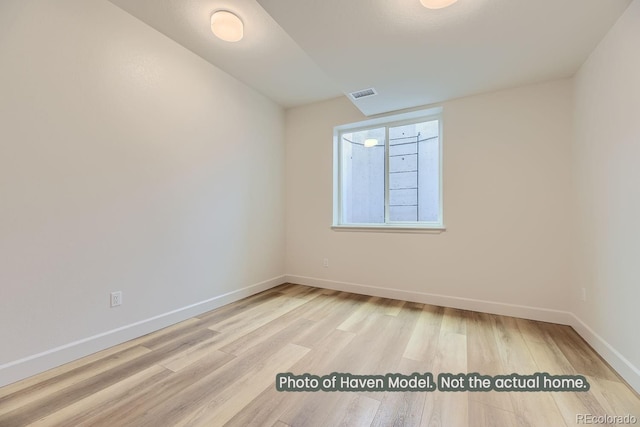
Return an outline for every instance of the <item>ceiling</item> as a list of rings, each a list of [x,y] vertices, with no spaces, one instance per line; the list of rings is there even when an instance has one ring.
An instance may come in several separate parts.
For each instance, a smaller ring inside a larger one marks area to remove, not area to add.
[[[448,9],[428,10],[415,0],[111,0],[110,1],[216,66],[249,85],[286,108],[338,96],[371,87],[379,94],[353,102],[365,115],[372,115],[439,102],[473,94],[566,77],[573,75],[632,0],[460,0]],[[212,12],[220,9],[230,10],[240,16],[245,25],[245,38],[236,44],[220,41],[211,33],[209,19]]]

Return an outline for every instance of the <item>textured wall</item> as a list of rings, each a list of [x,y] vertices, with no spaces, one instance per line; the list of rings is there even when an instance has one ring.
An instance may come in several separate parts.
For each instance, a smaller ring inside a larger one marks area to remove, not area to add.
[[[637,164],[640,157],[640,52],[637,45],[640,38],[640,1],[635,0],[589,58],[575,78],[575,143],[573,148],[575,164],[575,177],[577,201],[576,221],[579,226],[576,263],[577,279],[572,290],[572,310],[597,334],[628,360],[628,366],[616,366],[640,391],[640,344],[637,328],[640,323],[640,313],[638,306],[640,299],[640,258],[640,169]],[[587,291],[587,302],[581,301],[582,287]]]
[[[282,275],[284,271],[284,170],[283,113],[278,106],[108,2],[101,0],[3,0],[0,4],[0,250],[0,365],[121,327]],[[109,308],[109,292],[122,289],[125,303],[116,309]]]
[[[570,233],[568,228],[570,199],[571,87],[570,79],[555,82],[480,95],[448,102],[443,105],[444,222],[448,230],[441,234],[416,234],[333,231],[330,227],[332,220],[332,133],[335,126],[366,119],[345,99],[337,99],[288,110],[286,116],[287,174],[287,273],[292,275],[414,292],[432,293],[448,296],[553,309],[566,309],[570,279]],[[330,268],[323,268],[323,258],[330,258]]]

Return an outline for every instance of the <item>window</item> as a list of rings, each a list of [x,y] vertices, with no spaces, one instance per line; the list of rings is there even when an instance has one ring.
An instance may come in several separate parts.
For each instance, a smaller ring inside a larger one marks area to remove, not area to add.
[[[441,109],[406,114],[385,119],[376,119],[335,128],[334,167],[334,227],[405,228],[443,229],[442,213],[441,134]]]

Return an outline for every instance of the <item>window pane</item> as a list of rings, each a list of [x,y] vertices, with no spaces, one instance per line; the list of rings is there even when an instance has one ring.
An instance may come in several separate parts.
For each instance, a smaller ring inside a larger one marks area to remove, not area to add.
[[[434,222],[439,221],[440,206],[439,157],[439,127],[437,119],[431,121],[399,126],[389,128],[389,221],[423,221]]]
[[[341,134],[341,196],[342,222],[350,224],[359,223],[384,223],[385,203],[385,128],[379,128]]]

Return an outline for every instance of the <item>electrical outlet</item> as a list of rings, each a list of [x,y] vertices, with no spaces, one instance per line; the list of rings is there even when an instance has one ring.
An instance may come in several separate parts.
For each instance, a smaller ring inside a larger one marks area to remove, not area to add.
[[[121,306],[122,302],[122,291],[115,291],[117,292],[113,292],[110,294],[111,298],[111,307]]]
[[[585,287],[581,288],[581,293],[582,301],[586,302],[587,300],[587,291]]]
[[[329,266],[329,260],[328,258],[324,258],[323,262],[323,266],[326,268],[330,267]]]

